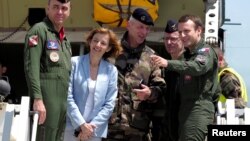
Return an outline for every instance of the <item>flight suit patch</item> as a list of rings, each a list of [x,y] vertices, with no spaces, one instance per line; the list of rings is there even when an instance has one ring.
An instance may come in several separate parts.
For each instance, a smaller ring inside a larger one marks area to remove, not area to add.
[[[199,49],[198,52],[199,53],[209,53],[210,49],[211,48],[201,48],[203,49]]]
[[[52,50],[59,50],[59,45],[57,41],[50,40],[48,41],[47,42],[47,49]]]
[[[198,55],[195,60],[199,61],[201,64],[205,64],[206,60],[206,58],[202,55]]]
[[[50,54],[50,60],[53,62],[58,62],[59,60],[59,56],[58,52],[54,51],[53,50]]]
[[[28,42],[29,47],[33,47],[37,45],[38,43],[38,35],[33,35],[29,37]]]
[[[185,81],[189,81],[193,79],[192,78],[190,75],[185,75],[184,78]]]

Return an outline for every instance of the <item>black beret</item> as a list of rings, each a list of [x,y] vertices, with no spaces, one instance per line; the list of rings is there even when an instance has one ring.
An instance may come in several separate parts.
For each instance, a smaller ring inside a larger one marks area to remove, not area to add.
[[[168,20],[166,25],[165,32],[170,33],[178,31],[177,22],[177,21],[170,19],[172,20]]]
[[[132,14],[132,17],[137,20],[146,25],[152,25],[152,26],[154,25],[153,20],[149,13],[145,10],[141,8],[138,8],[134,10]]]
[[[70,2],[70,0],[57,0],[62,3],[66,3]]]

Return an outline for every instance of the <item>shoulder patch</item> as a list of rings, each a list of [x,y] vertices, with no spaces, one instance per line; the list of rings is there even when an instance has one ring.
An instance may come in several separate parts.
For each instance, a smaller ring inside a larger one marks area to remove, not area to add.
[[[37,45],[38,43],[38,35],[33,35],[29,37],[28,42],[29,47],[33,47]]]
[[[205,64],[206,62],[206,58],[202,55],[196,55],[198,56],[194,59],[196,60],[202,64]]]
[[[206,47],[207,48],[202,48],[198,50],[198,53],[208,53],[210,50],[210,48]]]

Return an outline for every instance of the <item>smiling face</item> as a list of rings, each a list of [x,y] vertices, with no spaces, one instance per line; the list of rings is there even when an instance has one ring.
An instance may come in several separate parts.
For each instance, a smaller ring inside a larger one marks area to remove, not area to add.
[[[92,55],[101,57],[105,54],[103,53],[110,51],[111,47],[109,45],[109,41],[110,39],[109,34],[103,33],[98,33],[94,34],[94,35],[91,41],[90,42],[90,54],[92,54]]]
[[[148,25],[146,25],[140,22],[135,19],[132,18],[128,23],[127,28],[129,36],[128,41],[132,47],[136,47],[142,43],[143,43],[150,31],[150,26]]]
[[[55,27],[55,29],[59,31],[63,25],[63,24],[68,17],[69,17],[70,13],[70,2],[64,3],[62,3],[57,0],[50,0],[48,4],[47,11],[46,11],[49,18]]]
[[[175,32],[169,33],[165,32],[164,40],[165,48],[167,51],[172,57],[172,58],[176,56],[180,56],[178,55],[181,54],[184,49],[184,47],[181,40],[180,39],[179,32],[177,31]]]
[[[193,49],[195,46],[200,40],[201,39],[202,27],[198,26],[196,26],[194,22],[192,20],[188,20],[185,22],[179,22],[178,27],[179,32],[181,36],[181,38],[183,42],[184,46],[190,49]]]

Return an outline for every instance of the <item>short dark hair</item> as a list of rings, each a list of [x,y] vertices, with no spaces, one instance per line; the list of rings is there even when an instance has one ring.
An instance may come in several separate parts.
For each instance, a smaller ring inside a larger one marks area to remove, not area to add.
[[[186,15],[181,16],[178,21],[178,23],[183,23],[188,21],[189,20],[193,21],[195,24],[195,29],[198,29],[196,28],[201,27],[204,32],[204,26],[202,21],[200,17],[195,15],[186,14]]]
[[[66,3],[70,2],[70,0],[56,0],[62,3]],[[48,2],[49,4],[51,0],[48,0]]]

